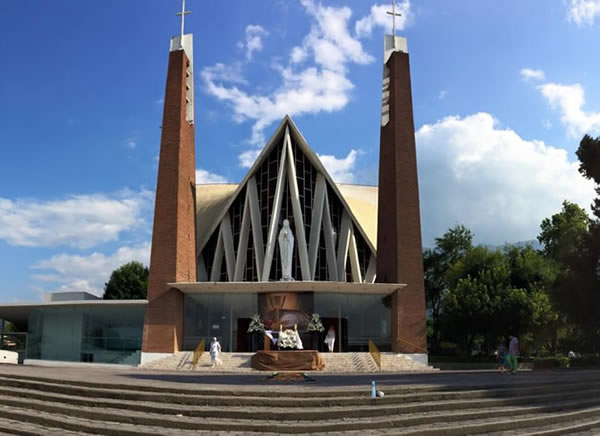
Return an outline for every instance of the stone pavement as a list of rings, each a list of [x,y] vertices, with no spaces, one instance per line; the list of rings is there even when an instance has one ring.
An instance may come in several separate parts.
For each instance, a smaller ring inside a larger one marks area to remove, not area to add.
[[[543,383],[561,379],[576,379],[585,374],[600,376],[600,371],[595,370],[563,371],[552,372],[548,371],[522,371],[515,376],[499,373],[495,371],[441,371],[433,373],[404,373],[332,374],[313,372],[307,372],[314,382],[264,382],[270,372],[262,372],[247,374],[218,373],[218,367],[212,372],[195,373],[172,371],[158,371],[133,368],[129,369],[105,367],[49,367],[0,365],[0,374],[25,376],[98,383],[153,386],[161,388],[192,389],[199,387],[209,390],[221,390],[233,387],[237,390],[254,390],[267,384],[274,390],[296,391],[311,390],[316,388],[339,389],[370,389],[371,381],[375,380],[378,386],[430,387],[439,386],[517,385],[523,383]]]

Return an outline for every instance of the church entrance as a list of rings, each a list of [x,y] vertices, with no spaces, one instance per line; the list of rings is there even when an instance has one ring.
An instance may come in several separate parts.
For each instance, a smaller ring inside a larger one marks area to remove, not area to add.
[[[323,341],[330,327],[336,331],[334,352],[347,352],[368,351],[369,340],[373,341],[381,351],[391,350],[391,322],[390,309],[383,295],[370,295],[316,292],[269,292],[267,293],[186,294],[184,300],[184,350],[194,350],[203,339],[209,344],[211,337],[217,337],[224,352],[251,352],[264,349],[263,335],[258,334],[252,335],[247,332],[252,315],[259,314],[263,320],[265,329],[278,333],[280,329],[292,329],[296,326],[305,348],[327,353],[327,346]],[[319,314],[324,330],[321,334],[315,334],[308,331],[308,325],[313,314]],[[271,343],[271,349],[277,349],[276,345]]]

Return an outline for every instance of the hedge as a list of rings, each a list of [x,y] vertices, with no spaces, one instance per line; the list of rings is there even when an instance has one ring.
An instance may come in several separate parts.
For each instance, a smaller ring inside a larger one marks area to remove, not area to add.
[[[600,366],[600,357],[595,355],[583,355],[583,356],[572,358],[570,358],[570,367],[596,367]]]
[[[533,369],[548,369],[565,368],[569,367],[569,357],[560,357],[548,357],[538,358],[534,359],[533,364]]]

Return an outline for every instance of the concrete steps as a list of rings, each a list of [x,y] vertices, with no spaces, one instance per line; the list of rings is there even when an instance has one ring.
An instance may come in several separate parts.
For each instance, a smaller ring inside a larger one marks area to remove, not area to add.
[[[145,369],[165,370],[192,371],[231,372],[251,372],[255,371],[251,367],[251,356],[255,353],[221,353],[220,358],[223,364],[213,369],[208,351],[203,353],[195,369],[193,367],[193,352],[178,352],[170,356],[139,366]]]
[[[180,435],[222,432],[290,433],[405,434],[420,435],[441,434],[456,435],[497,433],[550,435],[600,430],[600,375],[538,383],[514,383],[515,377],[506,376],[506,385],[500,384],[481,386],[380,386],[386,396],[375,400],[370,399],[368,387],[344,389],[320,388],[299,391],[275,389],[271,392],[268,382],[252,390],[235,389],[235,385],[218,390],[204,389],[200,386],[162,387],[146,384],[141,380],[139,385],[60,380],[0,373],[0,427],[14,434],[53,434],[59,431],[109,435],[176,434]],[[39,433],[40,428],[49,428],[48,432]]]
[[[434,368],[415,361],[409,357],[400,354],[390,353],[381,353],[382,367],[380,371],[369,353],[361,352],[351,352],[349,353],[321,353],[325,366],[322,372],[335,373],[395,372],[430,371],[435,371]],[[193,352],[179,352],[164,358],[140,366],[145,369],[189,371],[232,372],[238,372],[243,373],[256,371],[251,368],[251,358],[254,353],[221,353],[222,365],[212,369],[209,353],[203,353],[195,369],[193,367]]]

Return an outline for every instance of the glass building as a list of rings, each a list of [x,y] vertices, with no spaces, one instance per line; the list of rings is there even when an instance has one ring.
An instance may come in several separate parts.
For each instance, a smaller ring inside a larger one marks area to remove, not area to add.
[[[51,295],[52,300],[46,303],[36,304],[12,304],[0,306],[0,315],[15,326],[18,332],[4,334],[4,344],[9,343],[11,338],[20,339],[23,345],[18,351],[22,360],[37,361],[56,361],[138,365],[140,361],[144,316],[147,300],[102,300],[90,294],[84,293],[56,293]]]

